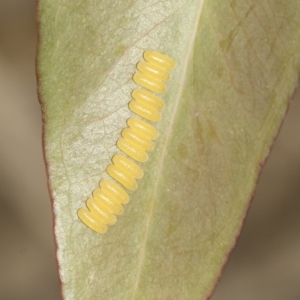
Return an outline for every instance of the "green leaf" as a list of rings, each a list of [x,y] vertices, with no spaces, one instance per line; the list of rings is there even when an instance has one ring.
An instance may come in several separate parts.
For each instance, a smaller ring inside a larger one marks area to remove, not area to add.
[[[235,243],[255,188],[258,177],[287,109],[289,99],[296,85],[300,64],[300,6],[298,0],[271,0],[267,1],[245,0],[220,1],[216,0],[113,1],[39,0],[40,39],[38,61],[39,91],[44,113],[44,145],[55,218],[55,233],[58,251],[57,253],[64,299],[92,300],[101,299],[179,299],[206,299],[214,287],[229,253]],[[136,86],[132,79],[143,53],[148,48],[168,55],[176,61],[177,66],[168,85],[168,91],[162,97],[166,104],[162,120],[157,126],[160,136],[148,161],[141,165],[145,173],[136,191],[130,194],[130,201],[114,226],[110,226],[105,235],[94,233],[78,220],[77,211],[97,186],[100,179],[107,176],[105,170],[113,155],[117,152],[116,143],[131,113],[128,107],[132,91]]]

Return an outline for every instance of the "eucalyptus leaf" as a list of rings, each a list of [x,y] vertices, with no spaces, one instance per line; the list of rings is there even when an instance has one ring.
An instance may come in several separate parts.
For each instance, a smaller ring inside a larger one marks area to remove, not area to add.
[[[245,0],[166,0],[162,1],[40,0],[38,9],[39,31],[38,76],[40,97],[44,115],[44,148],[54,212],[58,263],[64,299],[88,300],[109,299],[181,300],[206,299],[211,293],[240,231],[262,167],[288,107],[290,97],[296,87],[300,64],[300,0],[271,0],[267,1]],[[136,191],[130,193],[130,201],[114,226],[110,226],[106,234],[100,235],[87,228],[77,217],[77,212],[98,185],[100,179],[108,177],[105,170],[114,154],[120,152],[115,145],[127,120],[133,114],[128,107],[132,90],[138,86],[131,79],[146,49],[158,51],[173,58],[177,65],[168,84],[168,90],[162,97],[165,102],[162,121],[156,125],[160,135],[146,163],[141,164],[145,174]]]

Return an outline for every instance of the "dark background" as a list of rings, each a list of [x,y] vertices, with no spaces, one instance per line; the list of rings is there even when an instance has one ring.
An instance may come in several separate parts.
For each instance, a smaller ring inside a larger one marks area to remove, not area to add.
[[[54,251],[51,205],[47,189],[45,170],[42,152],[41,133],[41,114],[36,91],[35,64],[36,43],[35,0],[0,0],[0,300],[59,300],[60,296]],[[292,101],[288,114],[260,179],[256,195],[236,248],[231,257],[212,300],[300,300],[300,206],[300,136],[299,132],[300,118],[300,93],[298,92]]]

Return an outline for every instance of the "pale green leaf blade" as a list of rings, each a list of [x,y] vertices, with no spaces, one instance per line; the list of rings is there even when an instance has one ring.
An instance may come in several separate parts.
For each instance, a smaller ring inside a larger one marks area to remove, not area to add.
[[[271,0],[260,3],[256,1],[178,0],[168,1],[77,1],[39,0],[40,32],[39,64],[40,92],[45,118],[45,150],[55,217],[55,231],[58,249],[58,260],[65,299],[205,299],[211,292],[239,232],[260,171],[286,111],[289,99],[297,82],[300,58],[300,6],[298,0]],[[78,219],[76,212],[84,203],[103,176],[112,156],[118,151],[115,144],[131,113],[128,108],[131,92],[136,86],[132,80],[136,64],[146,49],[153,49],[169,55],[178,63],[172,74],[167,93],[162,96],[166,103],[162,120],[157,126],[160,136],[148,162],[142,165],[146,175],[139,181],[139,187],[131,196],[124,213],[105,235],[99,235],[86,228]]]

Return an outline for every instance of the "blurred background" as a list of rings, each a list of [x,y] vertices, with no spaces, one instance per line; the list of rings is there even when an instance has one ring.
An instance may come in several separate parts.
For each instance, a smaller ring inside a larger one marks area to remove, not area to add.
[[[40,106],[37,98],[35,70],[36,39],[35,0],[0,0],[0,300],[61,300],[56,266],[54,242],[52,231],[52,217],[50,200],[47,189],[45,169],[43,158],[41,136],[42,130]],[[300,300],[300,294],[300,129],[300,92],[298,91],[292,101],[288,114],[261,176],[256,194],[237,245],[229,260],[219,284],[211,300]]]

